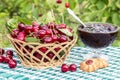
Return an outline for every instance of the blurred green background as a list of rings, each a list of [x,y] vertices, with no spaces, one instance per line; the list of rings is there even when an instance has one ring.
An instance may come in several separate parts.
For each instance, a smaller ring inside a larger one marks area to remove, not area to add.
[[[6,36],[7,32],[5,25],[8,20],[12,18],[13,19],[17,19],[19,18],[27,22],[26,20],[33,21],[37,20],[41,23],[46,23],[50,21],[50,17],[51,18],[49,13],[52,11],[53,11],[55,17],[55,21],[56,23],[60,23],[64,22],[65,23],[69,26],[76,30],[76,29],[79,24],[72,16],[70,16],[66,10],[65,5],[66,2],[68,2],[70,3],[70,7],[76,14],[76,15],[80,17],[82,21],[87,22],[105,22],[114,24],[120,26],[120,0],[62,0],[62,3],[60,4],[56,3],[56,0],[0,0],[0,36],[0,47],[10,47],[11,45],[9,41]],[[120,40],[119,42],[120,36],[120,32],[118,36],[118,37],[113,44],[113,46],[120,46]],[[82,42],[79,39],[76,45],[79,46],[83,46]]]

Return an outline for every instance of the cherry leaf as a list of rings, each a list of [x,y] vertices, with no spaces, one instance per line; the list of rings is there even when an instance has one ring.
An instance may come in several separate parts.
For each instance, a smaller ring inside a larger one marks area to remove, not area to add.
[[[37,38],[33,37],[26,37],[26,42],[39,42],[39,40]]]
[[[68,36],[73,36],[73,35],[67,28],[65,29],[57,29]]]

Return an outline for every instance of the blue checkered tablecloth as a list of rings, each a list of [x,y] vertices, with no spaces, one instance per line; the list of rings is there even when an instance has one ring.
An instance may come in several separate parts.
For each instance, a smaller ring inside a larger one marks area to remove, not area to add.
[[[44,69],[39,69],[41,70],[31,68],[27,68],[21,65],[19,60],[15,54],[14,59],[17,60],[18,64],[18,66],[14,69],[9,69],[7,64],[1,63],[0,64],[0,80],[113,80],[117,79],[115,80],[120,80],[120,48],[118,47],[109,47],[104,49],[103,48],[102,52],[107,55],[108,55],[110,59],[109,63],[109,67],[102,69],[100,69],[95,72],[87,73],[89,72],[84,72],[78,68],[76,72],[69,72],[69,71],[65,73],[62,73],[60,67]],[[68,56],[66,61],[64,62],[68,64],[74,63],[79,67],[80,67],[79,63],[83,61],[83,56],[82,58],[81,54],[85,54],[89,52],[90,50],[90,49],[82,47],[74,47],[71,51],[69,56]],[[11,48],[8,48],[5,50],[9,49]]]

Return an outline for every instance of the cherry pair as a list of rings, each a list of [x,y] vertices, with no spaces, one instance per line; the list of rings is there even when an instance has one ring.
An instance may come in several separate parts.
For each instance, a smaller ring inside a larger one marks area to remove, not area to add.
[[[77,70],[77,66],[75,64],[71,64],[69,67],[67,64],[62,64],[61,69],[62,72],[67,72],[68,71],[75,72]]]

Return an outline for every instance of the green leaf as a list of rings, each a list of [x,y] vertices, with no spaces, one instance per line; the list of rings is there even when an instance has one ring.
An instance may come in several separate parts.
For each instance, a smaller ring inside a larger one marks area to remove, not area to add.
[[[106,17],[107,17],[111,16],[109,11],[107,10],[102,14]]]
[[[73,36],[73,34],[67,29],[57,29],[68,36]]]
[[[101,0],[107,5],[108,5],[109,1],[110,0]]]
[[[88,8],[93,12],[95,11],[98,10],[96,5],[92,5]]]
[[[77,0],[68,0],[69,4],[70,4],[70,8],[73,9],[76,7]]]
[[[6,25],[11,29],[13,29],[17,28],[17,24],[18,20],[14,19],[9,19],[11,20],[7,21]]]
[[[82,3],[84,1],[82,0],[78,0],[79,3]]]
[[[115,24],[120,25],[120,18],[118,13],[114,13],[112,16],[112,22]]]
[[[119,46],[120,48],[120,41],[119,40],[115,40],[113,44],[111,45],[114,46]]]
[[[26,42],[39,42],[39,40],[37,38],[33,37],[26,37]]]
[[[22,22],[26,24],[32,24],[32,21],[29,20],[25,18],[22,18],[18,17],[18,22]]]
[[[99,0],[88,0],[93,4],[94,4]]]
[[[116,5],[120,10],[120,0],[117,0],[115,4],[116,4]]]
[[[62,57],[65,53],[66,52],[62,51],[59,53],[60,57]]]
[[[45,21],[46,23],[50,22],[54,22],[55,20],[55,19],[53,11],[50,11],[46,14],[48,15],[43,16],[45,17]]]
[[[2,12],[0,14],[0,18],[4,18],[4,17],[8,16],[8,13]]]
[[[98,9],[103,9],[105,7],[105,3],[103,1],[99,0],[96,5]]]

